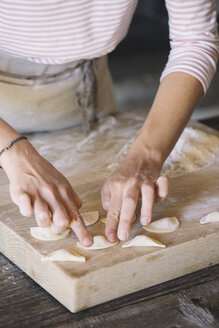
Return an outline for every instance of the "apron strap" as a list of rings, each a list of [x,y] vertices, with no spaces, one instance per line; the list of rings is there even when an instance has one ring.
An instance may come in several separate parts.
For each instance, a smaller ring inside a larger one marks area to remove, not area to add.
[[[93,122],[97,120],[97,116],[96,112],[97,106],[97,59],[93,59],[89,60],[84,60],[81,70],[81,80],[78,87],[76,91],[76,97],[78,105],[81,110],[82,114],[83,125],[85,133],[89,133],[91,129],[89,119],[89,110],[91,110],[91,121]]]

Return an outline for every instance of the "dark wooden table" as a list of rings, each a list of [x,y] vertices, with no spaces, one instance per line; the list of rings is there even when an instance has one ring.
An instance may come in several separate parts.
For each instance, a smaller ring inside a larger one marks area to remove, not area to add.
[[[129,327],[140,328],[144,327],[151,328],[213,328],[219,327],[219,265],[208,268],[135,293],[74,314],[70,312],[5,257],[0,254],[0,328],[42,328],[46,327],[51,328],[68,328],[72,327],[83,328],[93,327],[98,328],[131,328]],[[219,117],[202,122],[219,130]]]

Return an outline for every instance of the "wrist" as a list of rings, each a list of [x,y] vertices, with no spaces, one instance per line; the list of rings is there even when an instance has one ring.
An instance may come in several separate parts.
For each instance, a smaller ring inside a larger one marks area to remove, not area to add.
[[[10,171],[10,169],[15,165],[16,167],[23,157],[28,154],[28,149],[30,144],[27,139],[21,139],[12,145],[12,147],[4,151],[4,152],[0,157],[0,166],[4,169],[6,173]],[[16,139],[15,137],[14,139],[10,140],[10,142],[15,139]]]
[[[141,163],[140,166],[144,166],[149,164],[154,165],[159,168],[161,169],[163,165],[165,159],[162,153],[159,149],[154,148],[149,145],[145,144],[141,139],[137,137],[130,149],[127,156],[127,160],[133,160],[137,162]]]

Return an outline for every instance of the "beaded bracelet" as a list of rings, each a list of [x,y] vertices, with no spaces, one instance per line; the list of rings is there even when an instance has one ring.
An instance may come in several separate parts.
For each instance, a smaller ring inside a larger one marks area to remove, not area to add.
[[[13,145],[14,144],[19,141],[23,139],[27,139],[26,140],[28,139],[24,136],[19,136],[19,137],[13,140],[3,148],[0,152],[0,156],[7,150],[11,148]]]

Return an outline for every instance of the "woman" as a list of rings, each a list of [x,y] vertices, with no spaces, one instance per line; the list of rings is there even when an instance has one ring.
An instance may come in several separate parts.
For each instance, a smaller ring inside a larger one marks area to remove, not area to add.
[[[30,216],[34,213],[38,224],[44,228],[50,224],[54,232],[58,233],[64,230],[70,223],[81,243],[87,246],[92,245],[92,237],[88,232],[78,211],[81,205],[81,201],[63,175],[42,157],[26,139],[18,139],[21,132],[51,130],[79,123],[82,114],[85,130],[89,131],[89,120],[115,110],[116,104],[113,96],[110,77],[107,68],[105,55],[114,49],[125,36],[137,3],[135,0],[96,0],[29,1],[18,0],[13,2],[1,1],[0,5],[2,33],[0,37],[1,63],[1,79],[0,96],[1,102],[0,145],[3,150],[8,143],[13,141],[13,147],[5,150],[0,157],[0,164],[9,178],[11,198],[19,208],[22,215]],[[102,190],[102,206],[107,210],[106,237],[112,242],[128,239],[132,219],[138,198],[142,196],[142,203],[140,219],[142,224],[148,224],[151,219],[154,200],[161,201],[166,197],[168,190],[167,179],[159,176],[163,164],[182,132],[200,98],[205,94],[216,69],[216,64],[219,52],[215,0],[166,0],[169,19],[171,49],[167,65],[161,77],[161,82],[150,112],[142,128],[130,149],[126,159],[120,166],[106,181]],[[100,108],[105,108],[103,113],[98,112]]]

